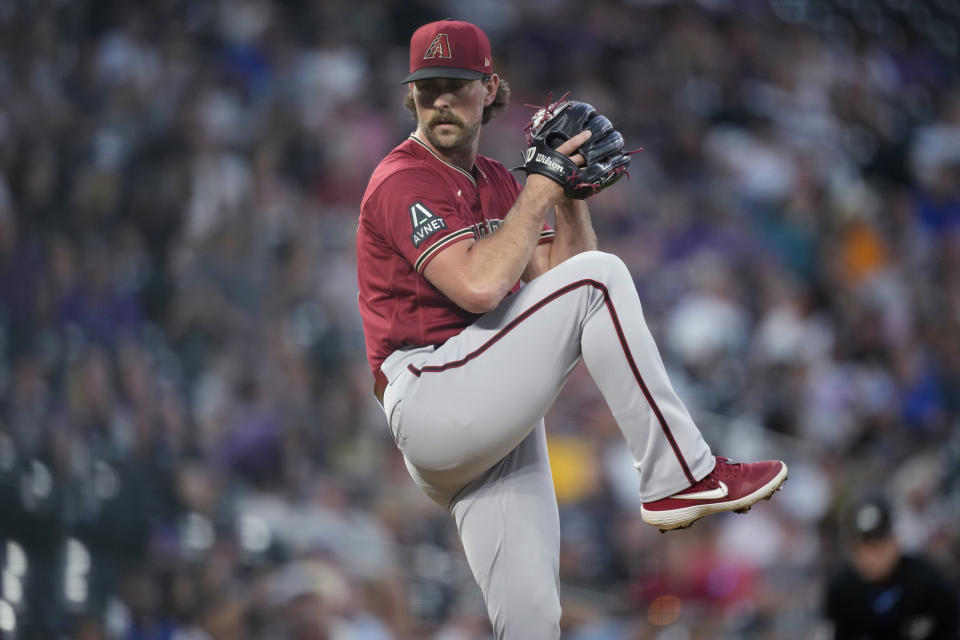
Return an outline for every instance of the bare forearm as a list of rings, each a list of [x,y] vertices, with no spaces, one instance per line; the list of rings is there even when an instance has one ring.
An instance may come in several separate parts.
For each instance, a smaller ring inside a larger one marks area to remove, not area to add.
[[[497,231],[474,242],[456,243],[435,256],[424,269],[424,275],[430,282],[461,308],[476,313],[483,313],[496,307],[502,299],[521,278],[528,280],[547,268],[545,252],[537,250],[541,231],[550,208],[564,201],[563,188],[552,179],[532,172],[518,197]],[[585,130],[560,145],[557,150],[560,154],[571,154],[590,137],[590,130]],[[566,207],[561,206],[571,221],[563,220],[560,224],[579,228],[584,223],[584,210],[566,212]],[[563,237],[576,235],[572,229],[563,233]],[[589,217],[585,219],[589,228]]]
[[[497,232],[483,237],[470,248],[469,254],[475,274],[483,274],[508,284],[507,289],[514,284],[529,261],[538,242],[540,232],[543,227],[549,207],[548,200],[526,190],[520,194],[511,210],[505,218]]]
[[[556,234],[551,244],[550,265],[552,267],[579,253],[597,249],[597,239],[586,202],[582,200],[566,200],[556,206],[555,227]]]
[[[495,307],[521,277],[534,255],[547,214],[557,196],[551,184],[547,189],[537,188],[535,178],[521,193],[496,232],[485,236],[470,245],[462,254],[462,259],[452,262],[453,269],[444,268],[444,256],[427,266],[427,277],[463,308],[476,312],[483,312]],[[456,246],[443,253],[454,255],[458,251]]]

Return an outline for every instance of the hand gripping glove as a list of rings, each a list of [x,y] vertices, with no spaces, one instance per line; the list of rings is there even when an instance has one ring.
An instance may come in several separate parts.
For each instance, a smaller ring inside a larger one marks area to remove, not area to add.
[[[547,106],[539,108],[524,129],[528,146],[524,156],[524,165],[516,169],[523,169],[527,174],[536,173],[546,176],[563,186],[567,198],[585,199],[612,185],[627,172],[631,154],[623,151],[624,139],[606,117],[600,114],[588,103],[566,100],[568,93],[555,103],[550,103],[551,95],[547,101]],[[577,151],[586,161],[580,168],[567,156],[554,150],[561,144],[585,129],[589,129],[593,134]]]

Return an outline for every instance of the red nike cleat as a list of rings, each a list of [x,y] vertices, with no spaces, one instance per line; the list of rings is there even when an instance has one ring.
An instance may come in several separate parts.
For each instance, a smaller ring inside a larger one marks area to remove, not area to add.
[[[697,520],[710,514],[725,511],[746,512],[755,503],[762,499],[769,499],[775,491],[779,490],[788,475],[787,465],[781,461],[766,461],[750,463],[730,463],[727,458],[717,456],[714,470],[695,484],[684,490],[665,498],[642,504],[641,514],[643,521],[664,531],[688,527]]]

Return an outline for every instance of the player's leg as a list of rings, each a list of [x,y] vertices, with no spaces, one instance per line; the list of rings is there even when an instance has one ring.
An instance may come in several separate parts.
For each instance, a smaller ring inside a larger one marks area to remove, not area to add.
[[[611,409],[634,455],[641,478],[642,516],[645,521],[664,530],[685,527],[700,517],[722,511],[744,511],[760,499],[769,498],[787,478],[787,466],[779,460],[733,465],[725,458],[713,458],[686,408],[673,389],[655,343],[647,327],[632,278],[622,261],[606,258],[593,268],[602,274],[604,304],[607,312],[594,314],[585,321],[581,341],[583,359]],[[677,464],[682,470],[686,485],[678,485]],[[610,338],[612,333],[619,337],[616,345]]]
[[[515,449],[480,478],[461,491],[452,502],[451,507],[471,570],[481,589],[497,640],[555,640],[560,637],[560,607],[558,573],[560,538],[557,504],[548,462],[543,421]]]
[[[551,406],[570,372],[583,356],[620,425],[640,471],[643,499],[654,499],[680,491],[710,472],[715,461],[692,420],[672,388],[647,327],[633,282],[623,262],[608,253],[588,252],[571,258],[539,277],[441,347],[392,355],[384,364],[384,371],[393,382],[384,397],[389,410],[395,410],[394,423],[400,449],[434,485],[465,483],[478,476],[517,445]]]
[[[530,432],[549,409],[573,368],[580,361],[580,326],[588,304],[585,295],[566,295],[534,313],[528,313],[538,300],[527,292],[532,285],[507,298],[501,306],[440,346],[395,353],[381,366],[390,382],[384,394],[384,403],[398,447],[431,488],[457,489],[474,480],[514,449]],[[442,367],[444,371],[423,371],[432,367]],[[466,361],[463,366],[445,364]],[[479,357],[471,356],[481,350]]]
[[[539,277],[441,347],[391,355],[383,366],[391,382],[385,401],[400,448],[432,487],[462,485],[477,477],[515,447],[549,408],[581,354],[616,418],[634,456],[641,480],[641,496],[648,505],[687,489],[712,473],[715,461],[694,422],[673,389],[646,324],[633,280],[622,261],[608,253],[588,252],[572,258]],[[726,500],[710,487],[708,493],[694,492],[695,496],[715,501],[703,509],[680,497],[681,508],[663,502],[651,508],[662,512],[653,523],[666,528],[684,526],[697,517],[716,510],[742,509],[749,504]],[[722,486],[744,485],[746,503],[767,495],[781,480],[764,471],[759,486],[754,473],[745,475],[749,482],[727,478]],[[716,465],[742,476],[742,469]]]

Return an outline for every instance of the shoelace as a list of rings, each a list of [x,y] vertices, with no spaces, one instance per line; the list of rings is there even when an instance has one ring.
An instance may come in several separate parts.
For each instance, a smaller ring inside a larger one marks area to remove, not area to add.
[[[710,489],[719,488],[720,476],[741,475],[743,472],[743,463],[731,463],[727,457],[717,456],[717,465],[713,471],[698,483]],[[723,465],[721,468],[719,465]]]
[[[722,464],[724,465],[723,469],[725,473],[741,474],[744,472],[743,467],[743,463],[731,463],[728,458],[717,456],[717,465]]]

